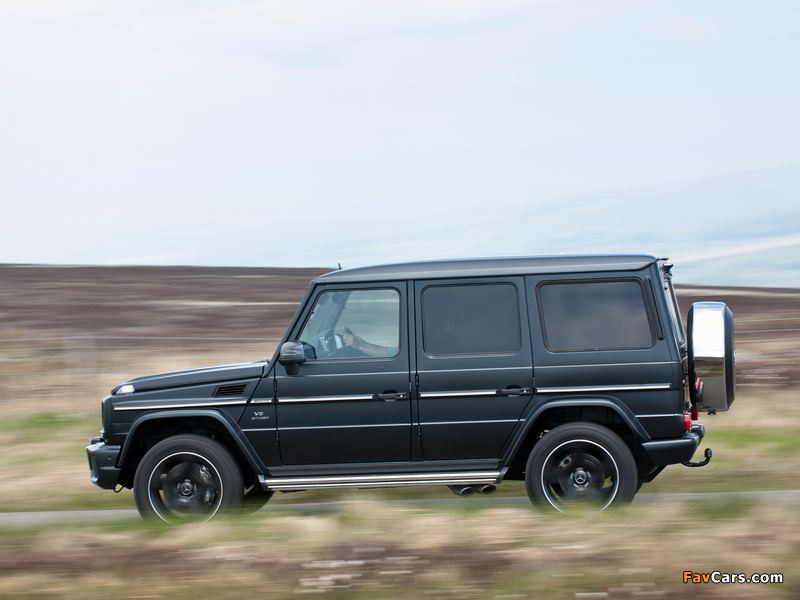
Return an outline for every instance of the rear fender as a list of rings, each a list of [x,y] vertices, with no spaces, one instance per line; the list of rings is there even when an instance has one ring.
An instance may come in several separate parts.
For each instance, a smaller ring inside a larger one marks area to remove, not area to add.
[[[511,464],[521,449],[532,445],[528,437],[538,429],[546,413],[554,409],[567,408],[583,408],[596,407],[610,410],[618,416],[628,428],[638,442],[646,442],[652,438],[647,432],[631,410],[624,404],[614,397],[569,397],[552,400],[546,400],[535,406],[525,420],[525,426],[517,435],[504,462],[507,465]]]

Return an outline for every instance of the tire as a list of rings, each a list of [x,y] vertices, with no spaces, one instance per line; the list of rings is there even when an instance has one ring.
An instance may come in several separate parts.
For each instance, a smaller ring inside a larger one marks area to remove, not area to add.
[[[138,467],[134,479],[134,497],[138,511],[146,519],[158,519],[171,524],[206,521],[218,514],[232,510],[241,505],[244,491],[241,469],[229,451],[215,440],[197,435],[177,435],[157,443],[144,457]]]
[[[602,511],[609,506],[629,504],[638,490],[638,471],[631,451],[619,436],[605,427],[587,422],[577,422],[560,425],[544,435],[534,447],[527,462],[525,479],[527,492],[532,504],[564,512],[580,506],[590,506]]]

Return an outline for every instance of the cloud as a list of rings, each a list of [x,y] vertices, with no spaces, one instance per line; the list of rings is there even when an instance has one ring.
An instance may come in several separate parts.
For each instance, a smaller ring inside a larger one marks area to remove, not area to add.
[[[721,258],[747,255],[758,252],[780,249],[800,245],[800,235],[794,236],[771,239],[761,240],[757,242],[738,244],[716,249],[708,249],[684,253],[680,253],[674,257],[676,262],[685,263],[689,263]]]

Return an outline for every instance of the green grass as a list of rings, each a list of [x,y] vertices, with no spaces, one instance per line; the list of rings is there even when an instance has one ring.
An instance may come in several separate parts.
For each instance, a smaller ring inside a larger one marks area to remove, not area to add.
[[[60,412],[42,412],[23,415],[9,415],[0,420],[0,433],[15,433],[21,436],[32,436],[38,438],[47,434],[57,434],[64,430],[83,428],[87,427],[87,418]],[[99,430],[99,414],[95,420]]]
[[[687,507],[687,517],[690,522],[724,522],[745,519],[761,501],[751,497],[732,496],[727,498],[711,499],[705,498],[701,501],[690,502]]]
[[[730,449],[738,449],[763,450],[775,455],[775,458],[795,458],[800,456],[800,431],[793,430],[759,429],[730,429],[715,432],[708,436],[708,440]]]

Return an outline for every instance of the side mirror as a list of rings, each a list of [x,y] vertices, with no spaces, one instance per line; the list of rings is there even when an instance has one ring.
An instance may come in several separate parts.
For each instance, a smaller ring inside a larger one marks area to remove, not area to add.
[[[281,345],[278,362],[286,368],[287,374],[292,375],[296,375],[298,371],[299,365],[304,363],[306,359],[303,345],[298,340],[290,340]]]

